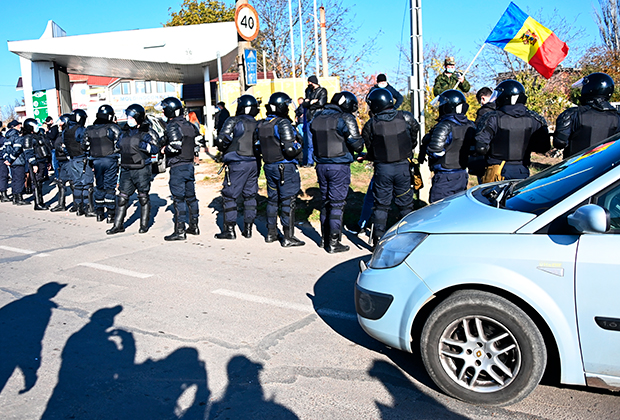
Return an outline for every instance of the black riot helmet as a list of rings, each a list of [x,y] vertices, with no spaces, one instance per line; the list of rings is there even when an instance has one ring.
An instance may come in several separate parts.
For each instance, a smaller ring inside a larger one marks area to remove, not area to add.
[[[23,122],[22,127],[22,134],[28,134],[37,133],[39,130],[39,125],[37,120],[33,118],[28,118]]]
[[[71,114],[63,114],[59,117],[58,122],[58,124],[64,126],[69,122],[71,118]]]
[[[146,115],[145,109],[140,105],[138,104],[131,104],[125,111],[125,112],[128,118],[130,117],[134,119],[138,125],[140,125],[144,122]]]
[[[614,81],[608,74],[597,72],[589,75],[583,78],[574,84],[573,87],[581,87],[581,96],[580,101],[582,104],[586,104],[594,99],[599,98],[605,100],[609,100],[614,92]]]
[[[169,119],[183,115],[183,107],[182,102],[178,98],[174,97],[169,97],[164,99],[161,103],[161,105],[164,115]]]
[[[112,122],[115,114],[114,109],[109,105],[105,104],[100,106],[98,110],[96,115],[97,119],[103,120],[105,121]]]
[[[81,109],[77,109],[72,112],[72,114],[75,122],[80,126],[85,126],[87,118],[88,118],[86,111],[85,111]]]
[[[382,88],[376,88],[371,91],[367,96],[366,101],[369,106],[372,113],[375,114],[387,109],[393,107],[393,97],[390,91],[386,89]]]
[[[276,92],[270,96],[268,103],[266,106],[267,112],[269,114],[274,114],[281,117],[287,118],[289,113],[289,106],[293,100],[285,93],[281,92]]]
[[[453,113],[461,114],[465,114],[469,107],[466,101],[464,94],[458,90],[451,89],[443,92],[439,97],[439,103],[438,108],[440,116]]]
[[[358,109],[358,102],[357,97],[352,93],[347,91],[343,91],[337,93],[332,97],[331,104],[339,106],[342,111],[346,113],[355,113]]]
[[[243,95],[237,99],[237,103],[236,116],[245,115],[256,116],[259,111],[258,107],[258,103],[255,97],[251,95]]]
[[[505,105],[526,104],[527,100],[527,97],[525,93],[525,89],[521,83],[515,80],[510,79],[502,82],[496,87],[490,101],[495,101],[497,109]]]

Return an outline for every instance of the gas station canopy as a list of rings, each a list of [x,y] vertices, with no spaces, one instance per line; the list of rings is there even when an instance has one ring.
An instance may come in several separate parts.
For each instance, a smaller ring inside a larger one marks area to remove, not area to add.
[[[136,30],[69,36],[44,36],[38,40],[8,41],[8,50],[32,62],[53,62],[66,68],[67,73],[124,78],[138,80],[151,80],[191,84],[204,82],[205,74],[217,74],[217,55],[221,56],[222,68],[227,69],[233,62],[237,54],[237,33],[234,21],[218,23]]]

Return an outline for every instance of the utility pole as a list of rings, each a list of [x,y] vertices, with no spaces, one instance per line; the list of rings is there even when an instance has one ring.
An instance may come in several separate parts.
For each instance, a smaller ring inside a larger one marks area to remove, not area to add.
[[[327,55],[326,34],[326,28],[325,9],[322,5],[320,8],[320,21],[322,48],[322,58],[323,64],[322,73],[323,77],[329,77],[328,59]]]
[[[418,121],[420,125],[420,135],[423,136],[425,131],[424,108],[424,74],[423,51],[422,24],[422,15],[421,0],[410,0],[411,14],[411,69],[410,86],[411,108],[415,117]]]

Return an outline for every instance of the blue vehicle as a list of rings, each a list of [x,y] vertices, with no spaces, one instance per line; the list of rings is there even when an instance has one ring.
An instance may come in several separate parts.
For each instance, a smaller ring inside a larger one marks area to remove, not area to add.
[[[532,392],[549,366],[559,368],[560,383],[620,389],[620,381],[620,234],[620,135],[616,135],[599,145],[567,159],[525,180],[510,180],[481,185],[413,212],[391,228],[377,245],[368,264],[362,263],[355,290],[355,302],[360,324],[369,335],[390,346],[408,352],[419,346],[425,368],[438,387],[451,396],[474,404],[499,406],[516,403]]]

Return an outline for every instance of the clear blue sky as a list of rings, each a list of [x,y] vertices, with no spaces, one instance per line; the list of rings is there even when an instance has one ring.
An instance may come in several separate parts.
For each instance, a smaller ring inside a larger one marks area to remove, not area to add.
[[[1,10],[3,19],[0,25],[0,39],[9,40],[37,39],[42,35],[48,20],[54,20],[70,35],[159,27],[169,19],[168,7],[179,10],[182,0],[134,0],[130,2],[114,0],[92,2],[69,0],[54,2],[38,0],[4,1]],[[425,41],[442,45],[453,45],[461,57],[468,60],[473,57],[508,5],[509,0],[473,0],[469,1],[439,0],[422,0],[423,33]],[[368,68],[373,72],[386,72],[389,78],[395,73],[398,65],[403,19],[405,15],[403,43],[409,45],[409,0],[343,0],[355,6],[356,21],[361,27],[358,36],[361,42],[380,30],[384,33],[377,39],[378,51],[373,58],[374,64]],[[584,46],[599,43],[599,37],[593,14],[593,3],[588,0],[516,0],[516,5],[536,18],[537,12],[550,13],[555,8],[569,20],[586,31],[586,36],[578,42]],[[23,97],[21,92],[14,91],[20,73],[19,58],[8,50],[7,43],[0,47],[0,106],[4,107]],[[401,73],[406,73],[408,66],[401,62]],[[226,4],[233,4],[233,0],[226,0]],[[545,20],[539,19],[544,26]]]

